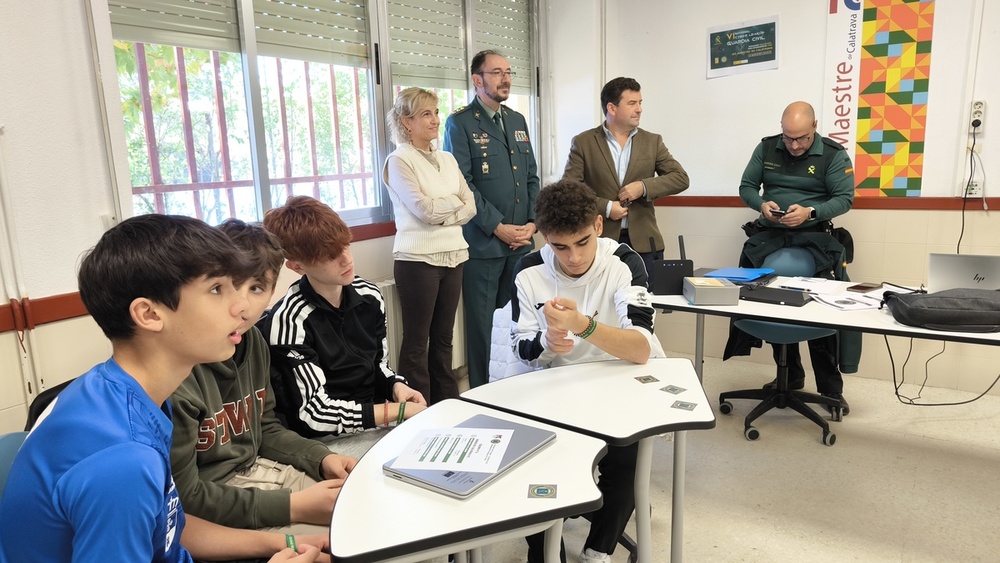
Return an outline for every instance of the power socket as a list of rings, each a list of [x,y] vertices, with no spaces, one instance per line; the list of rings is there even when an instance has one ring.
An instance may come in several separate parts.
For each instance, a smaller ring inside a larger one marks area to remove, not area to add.
[[[972,102],[971,107],[970,128],[970,132],[983,133],[985,122],[985,112],[986,106],[985,101],[979,100]],[[979,119],[979,123],[978,127],[973,127],[972,122]]]
[[[978,180],[973,180],[970,182],[963,182],[960,187],[960,193],[964,191],[965,197],[974,198],[979,198],[983,197],[984,191],[984,180],[980,179]]]

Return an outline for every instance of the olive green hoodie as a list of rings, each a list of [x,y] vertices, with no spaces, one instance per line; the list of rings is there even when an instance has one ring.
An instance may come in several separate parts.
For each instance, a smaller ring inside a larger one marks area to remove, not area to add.
[[[274,400],[269,379],[270,365],[268,345],[256,327],[246,332],[233,357],[223,362],[198,365],[171,397],[174,429],[171,462],[173,475],[185,512],[222,525],[252,529],[290,525],[290,493],[289,489],[267,490],[229,486],[225,484],[239,471],[252,465],[258,456],[292,466],[316,480],[321,480],[320,467],[322,459],[332,452],[319,441],[304,438],[282,426],[274,414]]]

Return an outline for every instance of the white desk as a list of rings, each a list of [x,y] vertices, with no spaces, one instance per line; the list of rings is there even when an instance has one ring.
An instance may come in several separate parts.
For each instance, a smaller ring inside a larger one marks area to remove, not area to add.
[[[387,434],[362,457],[346,481],[333,511],[330,529],[331,554],[336,561],[344,563],[380,561],[421,561],[539,532],[546,531],[547,560],[557,561],[563,518],[594,510],[601,506],[601,496],[593,477],[593,468],[606,450],[604,442],[594,438],[460,400],[447,400],[436,404],[408,420]],[[555,440],[466,499],[459,500],[384,476],[382,464],[393,458],[423,429],[451,427],[477,414],[483,414],[557,431]],[[556,484],[559,488],[555,499],[528,498],[529,484]]]
[[[738,305],[720,306],[691,305],[682,295],[651,295],[653,306],[662,309],[696,313],[695,369],[701,379],[704,351],[704,314],[737,318],[746,318],[879,334],[926,339],[988,345],[1000,345],[1000,333],[972,333],[937,331],[904,325],[895,321],[888,309],[869,309],[850,311],[839,310],[816,302],[810,302],[801,307],[787,306],[741,300]],[[855,282],[838,282],[844,289]],[[769,285],[776,286],[784,279],[780,277]]]
[[[637,543],[640,563],[653,563],[653,559],[648,493],[652,454],[652,436],[667,432],[676,432],[674,443],[672,530],[671,537],[671,561],[682,561],[683,537],[683,508],[686,444],[685,430],[713,428],[716,423],[714,413],[689,359],[651,359],[645,366],[622,361],[592,362],[535,371],[487,384],[464,392],[462,399],[514,413],[594,436],[619,447],[639,442],[635,482]],[[693,411],[671,408],[677,400],[698,404]],[[659,390],[670,384],[687,390],[676,395]],[[633,378],[652,374],[659,382],[643,384]]]

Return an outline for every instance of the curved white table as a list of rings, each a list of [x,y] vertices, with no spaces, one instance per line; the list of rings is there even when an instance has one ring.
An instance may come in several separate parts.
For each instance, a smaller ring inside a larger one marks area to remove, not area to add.
[[[346,481],[334,508],[330,529],[331,554],[336,561],[344,563],[380,561],[418,561],[477,548],[500,541],[546,531],[546,559],[557,562],[563,518],[595,510],[601,506],[601,495],[595,484],[593,470],[607,448],[602,440],[459,400],[447,400],[436,404],[408,420],[387,434],[362,457]],[[557,436],[555,440],[466,499],[456,499],[384,476],[382,465],[399,454],[418,432],[425,429],[451,427],[477,414],[484,414],[555,431]],[[555,499],[528,498],[528,489],[531,484],[557,484]]]
[[[623,446],[639,442],[635,482],[637,543],[640,563],[653,563],[652,539],[648,494],[652,455],[652,436],[674,431],[673,500],[671,530],[671,561],[682,561],[683,535],[683,506],[686,446],[686,430],[715,428],[715,416],[691,362],[680,358],[659,358],[640,365],[620,360],[584,363],[534,371],[477,387],[462,394],[462,399],[545,422],[599,438],[612,445]],[[693,411],[671,408],[676,400],[697,404]],[[670,384],[686,389],[682,394],[672,394],[660,390]],[[659,380],[653,383],[641,383],[634,377],[652,375]]]

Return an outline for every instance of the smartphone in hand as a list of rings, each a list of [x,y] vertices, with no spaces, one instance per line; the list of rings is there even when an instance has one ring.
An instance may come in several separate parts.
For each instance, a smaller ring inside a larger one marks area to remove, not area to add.
[[[775,217],[781,217],[785,215],[786,215],[787,211],[781,210],[777,210],[774,209],[770,210],[771,215]]]

